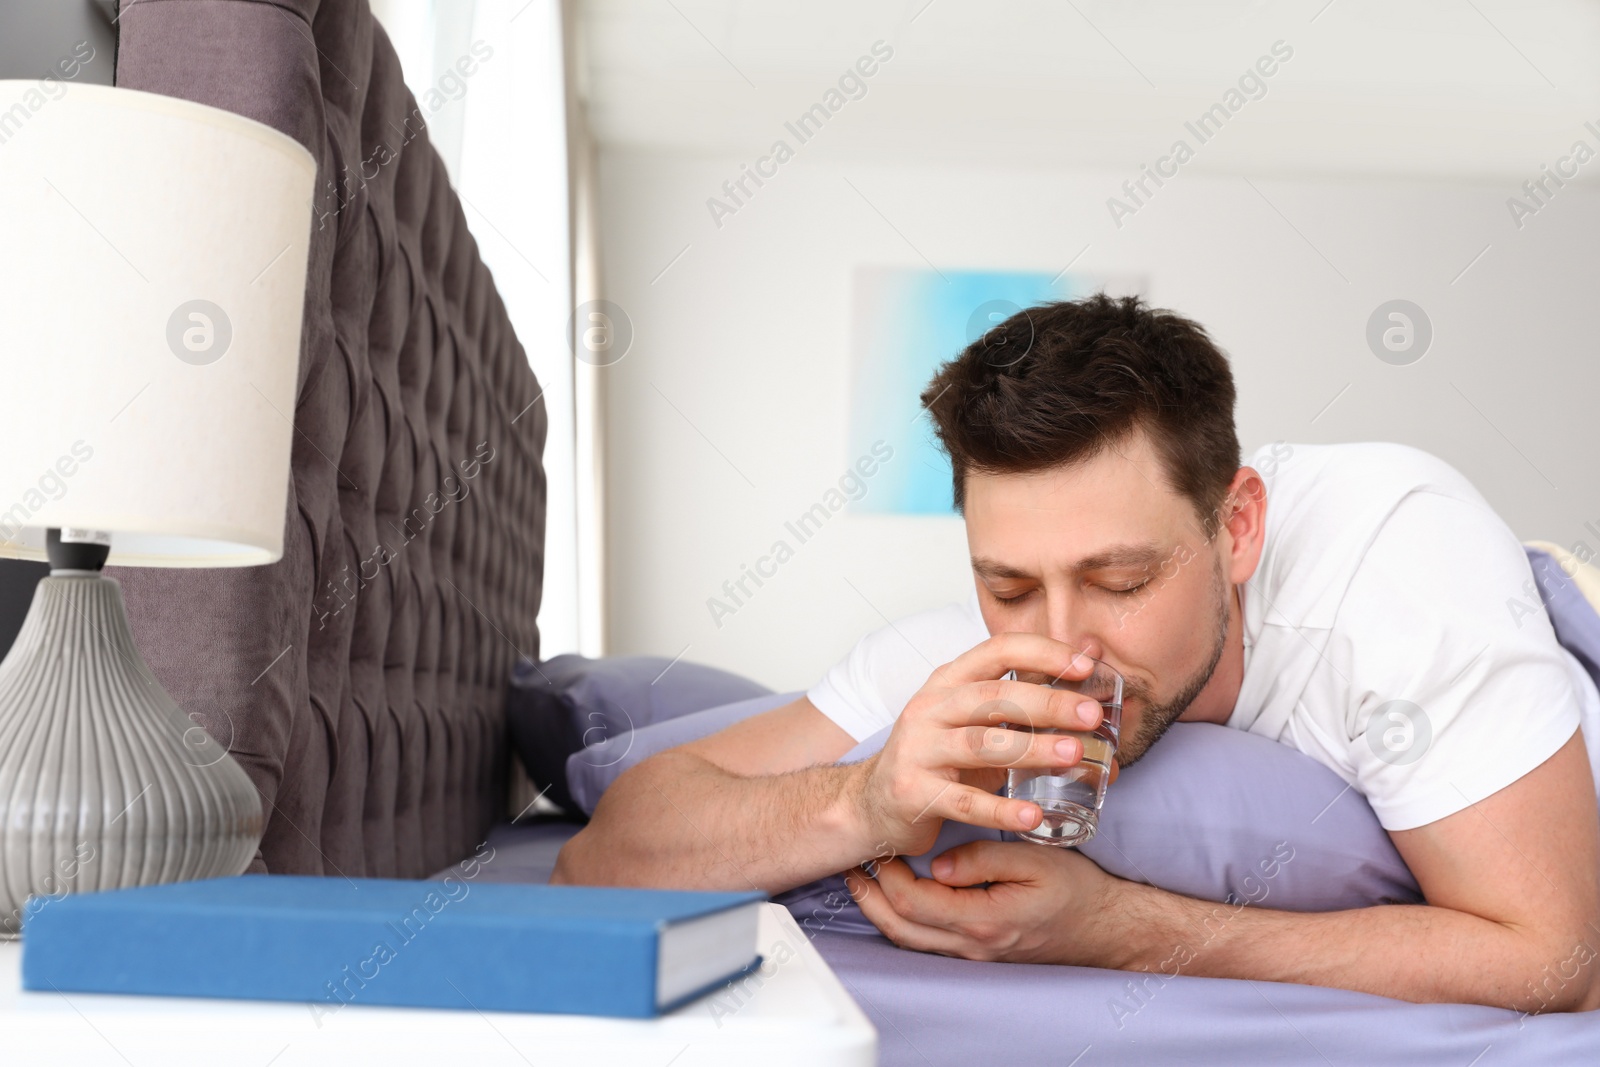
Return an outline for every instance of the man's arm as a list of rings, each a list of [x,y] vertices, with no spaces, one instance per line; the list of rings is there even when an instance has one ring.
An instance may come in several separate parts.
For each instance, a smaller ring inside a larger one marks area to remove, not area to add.
[[[1581,731],[1534,771],[1478,803],[1426,826],[1390,834],[1424,892],[1427,903],[1309,914],[1213,904],[1109,876],[1082,856],[1034,845],[985,842],[950,850],[951,870],[934,861],[935,880],[916,879],[901,863],[880,866],[874,894],[859,871],[849,881],[864,913],[898,944],[953,956],[1083,964],[1158,973],[1284,981],[1352,989],[1419,1002],[1467,1002],[1514,1008],[1526,1012],[1589,1010],[1600,1007],[1600,828],[1594,784]],[[999,879],[991,889],[954,888]]]
[[[618,776],[602,795],[589,824],[565,844],[559,855],[552,882],[781,891],[879,857],[922,853],[932,846],[945,818],[998,829],[1029,830],[1043,819],[1039,805],[994,794],[1008,767],[1065,767],[1081,759],[1083,743],[1074,737],[1004,728],[1002,722],[1082,731],[1099,725],[1101,705],[1073,692],[1000,677],[1011,669],[1081,680],[1093,669],[1089,660],[1074,666],[1075,649],[1041,635],[1013,633],[994,636],[936,670],[903,708],[881,750],[862,762],[840,766],[833,762],[855,745],[853,739],[805,698],[735,724],[709,737],[658,753]]]
[[[849,867],[873,855],[870,842],[862,843],[850,817],[848,786],[854,770],[834,763],[855,744],[853,738],[802,697],[792,703],[733,724],[718,733],[654,755],[621,774],[601,796],[590,823],[563,847],[551,882],[736,889],[757,888],[773,893]]]

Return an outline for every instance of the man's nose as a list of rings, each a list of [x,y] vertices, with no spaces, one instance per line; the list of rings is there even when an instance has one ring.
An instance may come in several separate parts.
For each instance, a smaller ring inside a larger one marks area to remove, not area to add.
[[[1067,625],[1059,625],[1051,624],[1046,635],[1076,651],[1094,659],[1103,659],[1103,644],[1096,635]]]
[[[1044,629],[1045,635],[1093,658],[1100,658],[1101,644],[1091,627],[1082,625],[1089,619],[1084,605],[1075,602],[1071,596],[1057,596],[1048,598],[1045,608]]]
[[[1103,660],[1103,646],[1097,637],[1063,637],[1056,633],[1050,633],[1046,635],[1074,650],[1082,653],[1093,659]],[[1055,680],[1056,676],[1043,673],[1018,671],[1016,676],[1020,680],[1040,684],[1048,684]],[[1080,677],[1076,672],[1069,676],[1074,679]]]

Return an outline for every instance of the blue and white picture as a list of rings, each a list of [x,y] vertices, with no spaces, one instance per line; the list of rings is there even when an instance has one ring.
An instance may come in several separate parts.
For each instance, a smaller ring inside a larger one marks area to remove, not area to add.
[[[941,365],[1019,309],[1048,301],[1074,298],[1091,292],[1087,279],[1063,273],[935,270],[899,267],[860,266],[853,277],[853,379],[850,421],[850,456],[866,455],[880,439],[893,447],[893,457],[873,479],[871,491],[849,505],[858,514],[953,515],[950,466],[918,397]]]

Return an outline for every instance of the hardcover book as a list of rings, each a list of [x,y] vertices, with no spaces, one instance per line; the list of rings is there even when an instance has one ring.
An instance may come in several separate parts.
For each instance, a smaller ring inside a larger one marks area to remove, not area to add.
[[[440,882],[275,875],[243,876],[70,895],[28,913],[23,934],[22,984],[28,990],[302,1001],[331,1013],[352,1004],[653,1017],[742,975],[759,964],[756,935],[761,893],[470,883],[454,876]]]

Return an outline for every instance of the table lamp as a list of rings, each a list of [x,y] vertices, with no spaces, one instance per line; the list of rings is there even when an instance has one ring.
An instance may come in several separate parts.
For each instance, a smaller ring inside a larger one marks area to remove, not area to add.
[[[209,567],[259,565],[282,557],[315,172],[314,158],[294,139],[236,114],[160,95],[101,86],[0,80],[0,201],[5,211],[0,272],[0,555],[50,560],[15,644],[0,666],[0,935],[16,936],[27,914],[67,893],[239,874],[249,866],[264,830],[260,796],[240,765],[162,690],[134,645],[118,582],[101,574],[102,565]]]

